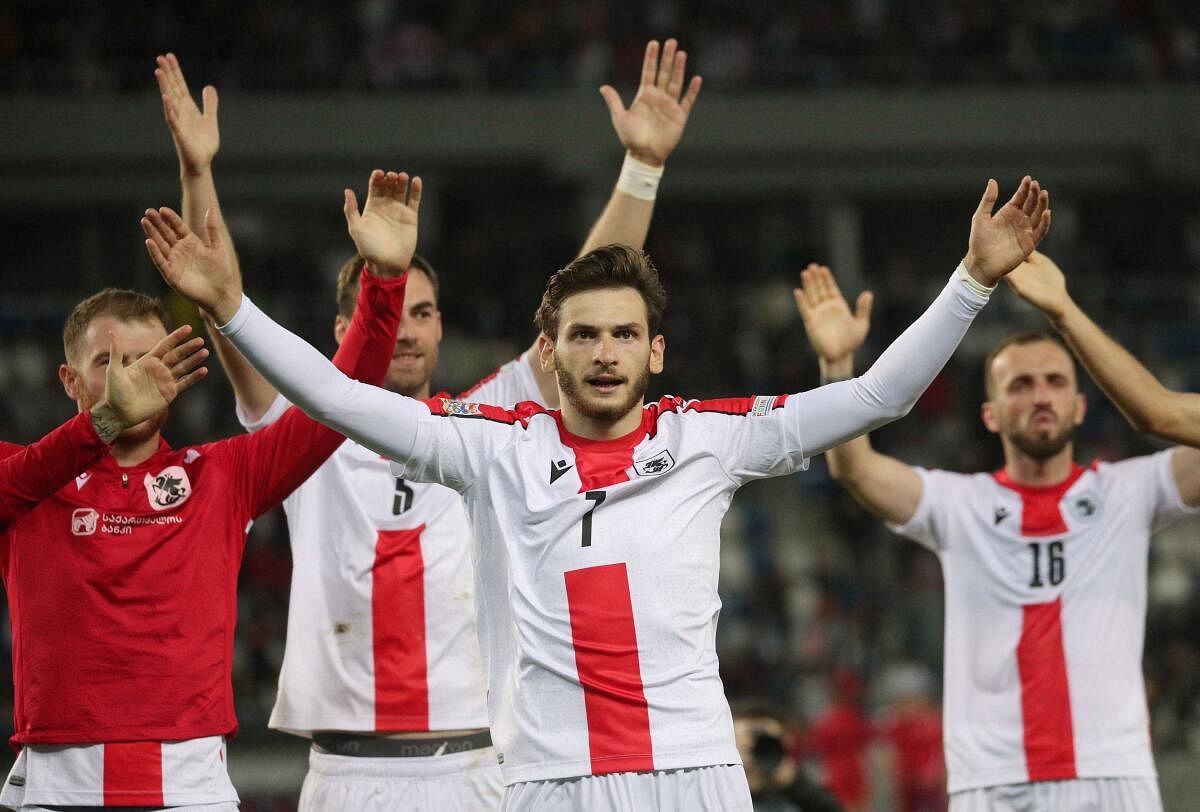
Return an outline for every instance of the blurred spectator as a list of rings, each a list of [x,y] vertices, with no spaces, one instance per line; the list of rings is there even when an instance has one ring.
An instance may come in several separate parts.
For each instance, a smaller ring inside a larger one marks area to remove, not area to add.
[[[811,1],[791,6],[723,0],[691,0],[684,14],[679,0],[630,5],[608,0],[574,0],[570,2],[470,0],[398,3],[387,0],[334,4],[305,0],[284,4],[263,0],[160,3],[149,9],[61,0],[20,0],[0,4],[0,90],[73,92],[142,91],[146,64],[164,47],[181,47],[181,31],[193,32],[188,44],[205,52],[187,54],[200,73],[219,77],[222,89],[305,90],[435,88],[548,90],[595,83],[612,75],[637,76],[645,36],[677,36],[694,55],[698,69],[716,88],[787,87],[820,89],[863,86],[1189,81],[1200,76],[1200,7],[1166,0],[1117,3],[1058,2],[1032,5],[1008,0],[961,0],[915,3],[910,0]],[[204,68],[203,61],[223,67],[219,74]]]
[[[764,701],[749,699],[733,703],[735,737],[747,776],[755,812],[838,812],[843,808],[827,792],[809,778],[794,755],[797,751],[796,735],[786,722],[783,714]]]
[[[894,665],[884,678],[885,691],[889,698],[889,705],[880,721],[879,728],[882,736],[891,743],[894,801],[893,808],[899,812],[944,812],[947,806],[945,761],[943,754],[941,710],[934,701],[935,688],[932,676],[926,668],[913,662]]]
[[[850,671],[838,671],[833,678],[833,701],[825,711],[813,721],[807,736],[807,750],[815,755],[822,765],[826,784],[832,793],[848,812],[865,812],[869,807],[870,797],[866,763],[867,749],[873,737],[872,723],[863,709],[863,682],[861,677]]]

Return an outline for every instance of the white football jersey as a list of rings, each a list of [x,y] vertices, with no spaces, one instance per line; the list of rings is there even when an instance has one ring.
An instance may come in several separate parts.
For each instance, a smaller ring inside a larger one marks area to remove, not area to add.
[[[922,499],[910,522],[892,529],[934,550],[942,563],[945,588],[945,746],[950,792],[1011,783],[1097,777],[1154,777],[1141,663],[1147,598],[1147,558],[1153,525],[1189,511],[1179,497],[1168,452],[1076,469],[1062,485],[1038,488],[1014,484],[1004,473],[967,475],[918,469],[924,485]]]
[[[415,444],[406,464],[393,463],[393,472],[406,478],[442,481],[463,493],[475,531],[478,625],[488,670],[491,729],[506,784],[584,775],[740,764],[716,655],[720,524],[735,491],[749,479],[790,473],[804,466],[799,397],[762,396],[710,401],[665,398],[644,408],[642,426],[624,437],[606,441],[587,440],[566,432],[559,413],[524,404],[511,411],[463,401],[431,400],[416,429]]]
[[[269,727],[307,736],[314,730],[377,731],[429,731],[487,727],[484,673],[476,631],[471,559],[471,530],[461,497],[449,488],[397,478],[380,455],[348,440],[311,478],[284,501],[293,555],[293,569],[286,644],[277,697]],[[533,373],[522,355],[468,390],[477,396],[507,404],[542,400]],[[252,431],[277,419],[290,405],[281,395],[259,422],[250,423],[239,410],[244,427]]]

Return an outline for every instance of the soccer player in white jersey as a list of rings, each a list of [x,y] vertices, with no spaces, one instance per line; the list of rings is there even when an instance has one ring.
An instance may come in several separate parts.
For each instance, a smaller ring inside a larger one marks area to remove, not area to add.
[[[387,459],[354,442],[345,442],[327,464],[285,501],[294,563],[287,642],[271,727],[314,739],[300,810],[479,809],[494,808],[500,803],[501,776],[487,727],[485,676],[475,628],[469,521],[460,497],[452,489],[392,476]],[[645,240],[664,163],[681,138],[700,87],[699,76],[684,86],[686,54],[671,40],[648,43],[638,95],[627,110],[611,86],[601,89],[628,157],[606,209],[589,234],[581,254],[613,241],[641,247]],[[205,210],[219,208],[211,165],[219,144],[216,89],[205,87],[203,112],[191,98],[175,55],[159,56],[156,72],[166,117],[180,159],[184,217],[194,229],[202,228]],[[410,269],[404,314],[385,388],[418,399],[428,399],[441,336],[437,276],[426,261],[416,258]],[[553,375],[541,372],[534,346],[460,396],[508,406],[524,401],[551,404],[558,398]],[[251,431],[272,423],[290,404],[216,333],[217,350],[237,393],[240,420]],[[361,258],[348,261],[338,278],[335,335],[340,339],[352,317]],[[347,201],[348,219],[358,211]]]
[[[1002,442],[1006,464],[1000,471],[970,475],[917,468],[875,451],[864,435],[828,452],[831,473],[858,501],[896,531],[931,549],[941,561],[945,587],[945,638],[944,735],[952,812],[1114,810],[1145,812],[1161,808],[1149,738],[1149,722],[1141,670],[1149,538],[1154,525],[1200,506],[1200,451],[1186,446],[1117,463],[1095,462],[1085,467],[1074,461],[1072,436],[1086,409],[1069,351],[1049,333],[1027,332],[1013,335],[994,348],[984,365],[988,401],[982,407],[983,422]],[[853,316],[826,267],[809,266],[796,300],[826,381],[851,376],[853,356],[867,334],[870,302],[864,293]]]
[[[146,212],[147,248],[168,283],[212,314],[238,349],[295,404],[393,461],[396,476],[448,485],[463,494],[474,531],[477,623],[488,673],[488,714],[506,791],[501,809],[749,810],[751,803],[718,670],[715,646],[720,523],[735,490],[749,480],[799,471],[808,457],[904,414],[949,358],[996,282],[1032,252],[1049,227],[1048,195],[1026,176],[1011,200],[993,214],[999,187],[991,180],[971,223],[968,252],[933,305],[860,378],[798,394],[692,401],[671,397],[643,405],[648,378],[663,369],[665,340],[658,330],[666,295],[648,258],[627,246],[606,246],[584,255],[550,277],[537,317],[541,365],[556,374],[562,410],[549,411],[528,402],[512,410],[440,397],[421,402],[378,388],[358,385],[338,373],[319,352],[276,324],[245,298],[215,230],[205,244],[170,209]]]
[[[1200,394],[1172,391],[1163,386],[1147,369],[1089,318],[1069,295],[1062,272],[1050,258],[1037,251],[1009,277],[1010,284],[1019,295],[1043,311],[1099,386],[1118,407],[1134,428],[1183,445],[1200,446]]]

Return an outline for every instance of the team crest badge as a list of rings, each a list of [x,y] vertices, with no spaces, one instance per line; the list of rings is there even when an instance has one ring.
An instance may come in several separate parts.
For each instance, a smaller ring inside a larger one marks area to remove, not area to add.
[[[647,460],[639,461],[635,461],[633,468],[639,476],[656,476],[667,472],[674,466],[675,462],[669,451],[665,450]]]
[[[1098,517],[1100,510],[1099,501],[1097,495],[1089,490],[1069,498],[1069,510],[1076,519],[1081,522],[1092,522]]]
[[[477,403],[442,398],[442,406],[445,414],[449,416],[470,417],[481,416],[480,405]]]
[[[160,511],[172,508],[187,500],[191,493],[192,489],[187,473],[181,466],[170,466],[156,475],[147,474],[144,479],[144,484],[151,507],[156,511]]]

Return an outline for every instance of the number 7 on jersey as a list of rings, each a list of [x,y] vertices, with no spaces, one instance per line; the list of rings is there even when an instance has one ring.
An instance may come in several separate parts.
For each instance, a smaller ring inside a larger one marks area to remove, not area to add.
[[[592,520],[593,514],[598,506],[605,501],[606,493],[604,490],[595,490],[584,493],[586,499],[594,503],[585,514],[582,520],[582,547],[590,547],[592,539]]]

